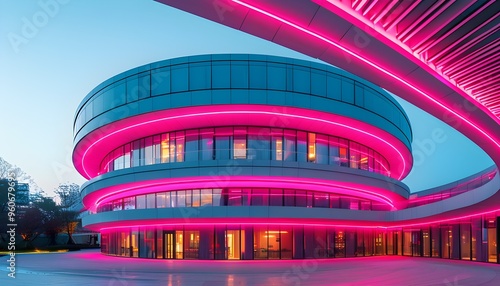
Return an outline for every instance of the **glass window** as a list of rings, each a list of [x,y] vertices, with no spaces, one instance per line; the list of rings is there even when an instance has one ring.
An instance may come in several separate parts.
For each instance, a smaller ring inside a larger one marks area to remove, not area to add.
[[[188,81],[188,68],[186,64],[182,64],[184,65],[175,66],[171,67],[171,91],[174,92],[178,92],[187,91],[189,86]]]
[[[170,92],[170,67],[166,67],[166,68],[157,69],[153,71],[152,72],[151,82],[152,96],[155,96],[168,93]]]
[[[296,66],[293,70],[293,83],[294,91],[304,93],[310,93],[310,69],[301,68]]]
[[[236,159],[246,159],[247,148],[246,137],[246,128],[237,127],[234,131],[233,150],[233,158]]]
[[[360,200],[360,209],[363,210],[371,210],[371,201],[367,200]]]
[[[124,144],[124,168],[130,168],[131,164],[131,148],[130,144],[126,144],[125,146]]]
[[[185,160],[188,161],[197,161],[198,159],[198,144],[199,146],[198,139],[198,130],[189,130],[187,131],[186,132],[186,143]]]
[[[103,101],[103,96],[101,93],[100,95],[94,96],[94,99],[92,103],[93,107],[93,115],[96,116],[104,112]],[[82,114],[83,110],[82,112],[81,110],[81,116]]]
[[[150,97],[150,91],[151,87],[150,76],[149,74],[144,74],[139,76],[139,82],[138,95],[139,99],[143,99],[149,97]]]
[[[284,130],[284,156],[283,160],[286,161],[296,161],[296,131],[294,130]]]
[[[123,148],[121,147],[112,152],[114,153],[113,157],[115,158],[114,161],[113,171],[114,170],[119,170],[124,168],[124,163]]]
[[[146,195],[146,207],[149,208],[155,208],[156,204],[155,198],[155,194],[150,194]]]
[[[185,206],[188,207],[192,207],[192,190],[188,190],[184,191],[185,193]]]
[[[311,162],[316,162],[316,134],[314,133],[308,133],[308,161]]]
[[[344,167],[349,167],[349,163],[348,145],[348,141],[344,139],[338,138],[339,149],[340,165]]]
[[[266,63],[262,62],[263,63],[257,62],[251,62],[249,67],[250,71],[250,88],[264,89],[266,88],[267,80],[266,67]]]
[[[152,143],[153,137],[146,137],[144,143],[145,141],[144,154],[145,152],[145,157],[144,162],[145,160],[145,165],[149,165],[153,164],[154,160],[153,159],[153,145]]]
[[[340,166],[340,156],[339,151],[338,138],[333,136],[330,136],[329,139],[329,164],[331,165],[335,165]]]
[[[136,197],[136,209],[145,209],[146,207],[146,196],[144,195],[140,195]]]
[[[363,170],[368,170],[368,149],[367,147],[360,144],[359,143],[360,155],[360,164],[359,168]]]
[[[243,189],[241,190],[242,196],[242,205],[245,206],[250,206],[251,204],[251,196],[252,190],[250,189]]]
[[[246,61],[232,61],[231,64],[231,88],[248,88],[248,62]]]
[[[268,239],[270,238],[271,234],[269,234],[267,230],[267,226],[254,226],[254,259],[267,259],[268,257]],[[275,234],[273,234],[271,238],[275,240]]]
[[[176,136],[175,141],[176,145],[175,152],[175,161],[178,162],[184,162],[184,158],[185,142],[185,136],[184,131],[178,131],[177,133],[176,131]]]
[[[135,209],[135,197],[127,197],[129,198],[124,198],[124,209],[126,210],[131,209]]]
[[[305,207],[307,206],[307,202],[306,191],[295,190],[295,205],[298,207]]]
[[[169,202],[167,203],[166,193],[165,192],[161,192],[156,194],[156,207],[159,208],[166,208],[171,203]]]
[[[360,148],[359,144],[351,141],[350,144],[350,167],[356,169],[358,169],[360,166],[360,151],[359,153]]]
[[[117,200],[113,201],[112,205],[113,209],[113,211],[122,210],[123,208],[123,203],[122,199]]]
[[[201,206],[212,206],[212,189],[201,189]]]
[[[190,90],[207,89],[211,87],[211,66],[207,63],[189,63],[189,82]]]
[[[192,207],[200,207],[201,203],[200,190],[198,189],[194,189],[196,190],[192,190]]]
[[[140,140],[137,140],[132,143],[132,165],[133,167],[145,165],[143,164],[144,154],[144,149],[143,145],[144,140],[142,139],[138,139]]]
[[[222,189],[213,189],[212,201],[212,205],[215,206],[220,206],[224,204],[221,204],[221,199],[222,199],[221,195]]]
[[[263,127],[248,127],[248,158],[258,160],[270,160],[270,129]]]
[[[161,135],[155,135],[153,138],[153,156],[154,164],[158,164],[161,163]]]
[[[281,189],[271,189],[270,192],[270,206],[283,206],[283,190]]]
[[[293,190],[284,190],[284,206],[295,206],[295,191]]]
[[[319,164],[328,164],[329,162],[329,155],[328,157],[329,145],[328,136],[319,134],[316,137],[316,162]]]
[[[167,133],[161,135],[161,161],[162,163],[166,163],[170,162],[170,138],[169,133]]]
[[[252,191],[251,204],[253,206],[268,206],[269,204],[269,190],[267,189],[255,189]]]
[[[139,90],[139,86],[138,88],[139,82],[137,74],[136,76],[129,77],[127,80],[126,86],[127,90],[127,102],[131,102],[136,101],[138,100]]]
[[[177,207],[177,193],[176,191],[172,191],[170,192],[166,192],[167,207]]]
[[[212,88],[229,88],[230,86],[230,62],[228,61],[213,61],[212,64]]]
[[[340,196],[332,194],[330,194],[330,208],[340,208]]]
[[[307,132],[297,131],[297,161],[300,162],[306,162],[307,154]]]
[[[228,128],[225,127],[221,128],[216,128],[215,137],[216,142],[215,146],[216,152],[216,159],[219,160],[229,160],[230,158],[229,153],[230,155],[230,141],[232,133],[232,128]]]
[[[316,95],[325,96],[326,98],[326,72],[312,69],[311,72],[311,93]]]
[[[313,205],[314,207],[329,208],[329,195],[326,193],[314,193]]]
[[[283,130],[281,129],[272,129],[271,134],[272,132],[272,142],[271,146],[272,150],[272,156],[271,160],[283,161],[283,147],[284,146],[283,141]]]
[[[185,231],[184,242],[184,259],[198,259],[199,255],[200,241],[200,232],[198,231],[191,230],[187,230]]]
[[[241,206],[242,204],[242,194],[241,189],[232,188],[228,190],[228,206]]]
[[[287,89],[286,88],[286,70],[284,65],[282,64],[276,64],[268,63],[267,67],[268,71],[268,89],[283,90]]]
[[[178,191],[176,192],[177,200],[176,207],[186,207],[186,196],[185,191]]]
[[[214,130],[211,128],[207,129],[201,129],[200,132],[201,137],[200,142],[201,160],[214,160]]]

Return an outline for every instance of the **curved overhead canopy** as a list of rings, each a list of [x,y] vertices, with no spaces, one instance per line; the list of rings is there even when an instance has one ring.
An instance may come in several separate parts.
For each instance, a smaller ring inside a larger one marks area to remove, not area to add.
[[[359,0],[346,1],[328,0],[159,0],[157,1],[276,43],[337,66],[377,84],[432,114],[469,137],[489,154],[500,167],[500,97],[497,89],[500,77],[499,41],[500,17],[500,1],[393,1]]]

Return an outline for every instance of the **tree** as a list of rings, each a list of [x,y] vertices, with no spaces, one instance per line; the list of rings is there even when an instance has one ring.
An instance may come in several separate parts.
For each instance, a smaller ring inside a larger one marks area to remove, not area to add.
[[[31,176],[26,173],[20,168],[16,166],[11,164],[5,160],[0,156],[0,179],[6,179],[11,178],[9,179],[15,180],[19,182],[28,183],[30,187],[30,191],[35,192],[43,192],[39,186],[36,183]]]
[[[42,224],[43,232],[50,238],[49,245],[56,245],[56,238],[59,232],[61,231],[63,223],[62,222],[61,211],[61,207],[56,205],[53,199],[45,197],[39,202],[34,203],[35,207],[39,208],[42,214]]]
[[[23,240],[25,244],[25,248],[29,249],[33,249],[32,241],[38,237],[43,231],[43,219],[44,219],[42,211],[37,207],[31,205],[26,211],[24,216],[20,218],[17,229]]]
[[[56,190],[55,189],[55,193],[59,196],[60,200],[60,204],[61,206],[66,208],[70,207],[76,203],[80,200],[80,187],[78,184],[72,183],[68,183],[64,184],[60,184]]]
[[[68,236],[68,239],[67,244],[75,244],[72,235],[74,233],[79,222],[78,218],[79,214],[79,212],[75,211],[62,209],[61,212],[61,217],[62,227]]]
[[[80,185],[73,183],[68,183],[62,184],[54,191],[59,196],[60,200],[61,210],[62,227],[67,234],[68,238],[67,244],[75,244],[72,235],[74,233],[79,222],[78,215],[79,217],[79,212],[71,208],[73,206],[80,201]]]

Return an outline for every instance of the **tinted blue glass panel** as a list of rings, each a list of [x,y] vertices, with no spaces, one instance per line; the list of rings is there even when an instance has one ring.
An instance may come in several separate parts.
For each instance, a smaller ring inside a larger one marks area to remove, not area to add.
[[[104,111],[103,106],[103,100],[102,93],[101,95],[95,96],[93,102],[93,111],[95,117]]]
[[[238,62],[240,61],[236,61],[231,63],[231,87],[234,88],[248,88],[248,62],[244,61]]]
[[[268,64],[268,89],[285,90],[286,88],[286,70],[285,66],[276,64]]]
[[[299,92],[306,93],[310,93],[310,75],[309,70],[304,69],[300,68],[295,68],[293,71],[293,85],[294,91]]]
[[[188,90],[188,67],[185,65],[180,65],[182,66],[172,67],[171,72],[171,91],[174,92],[179,92]]]
[[[126,103],[126,83],[123,81],[121,81],[119,85],[114,86],[113,90],[114,94],[113,99],[114,97],[114,107],[116,107],[122,105]]]
[[[211,87],[211,67],[206,63],[192,63],[194,64],[190,64],[189,73],[189,79],[190,89],[193,90],[203,89],[207,89]]]
[[[138,77],[136,76],[134,76],[127,79],[127,102],[132,102],[138,100],[138,89],[139,91],[138,84]]]
[[[364,88],[356,84],[355,87],[355,105],[363,107],[364,105]]]
[[[198,131],[196,130],[191,130],[186,132],[186,139],[185,160],[188,161],[197,161],[198,159],[198,143],[199,145],[198,138]]]
[[[170,68],[163,68],[165,69],[161,69],[153,71],[152,74],[151,82],[152,96],[169,93],[170,91]]]
[[[150,91],[151,87],[150,76],[149,74],[139,75],[139,82],[138,95],[139,99],[150,97]]]
[[[333,76],[329,76],[328,78],[327,76],[327,97],[339,100],[341,99],[341,94],[342,90],[341,85],[341,79],[337,77]]]
[[[354,104],[354,82],[350,80],[346,79],[343,79],[342,82],[342,101]]]
[[[266,64],[264,63],[251,63],[249,69],[250,67],[250,88],[262,88],[262,89],[266,88],[267,80],[267,73]]]
[[[212,88],[229,88],[230,86],[230,62],[222,61],[220,62],[213,62],[212,65]]]
[[[327,95],[326,72],[316,71],[313,70],[311,73],[311,93],[316,95],[325,96]]]

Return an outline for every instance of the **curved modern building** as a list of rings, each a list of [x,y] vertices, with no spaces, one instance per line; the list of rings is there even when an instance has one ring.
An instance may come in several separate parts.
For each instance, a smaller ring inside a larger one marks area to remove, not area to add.
[[[82,188],[83,203],[90,213],[83,221],[85,227],[101,232],[103,254],[133,257],[175,259],[291,259],[344,257],[382,255],[412,255],[497,262],[497,211],[489,198],[497,196],[499,177],[494,167],[449,185],[413,194],[401,181],[412,168],[411,142],[412,134],[409,120],[401,106],[382,89],[345,71],[321,64],[274,56],[238,55],[207,55],[179,58],[154,63],[127,71],[104,82],[91,91],[79,106],[75,117],[73,162],[77,170],[89,180]]]

